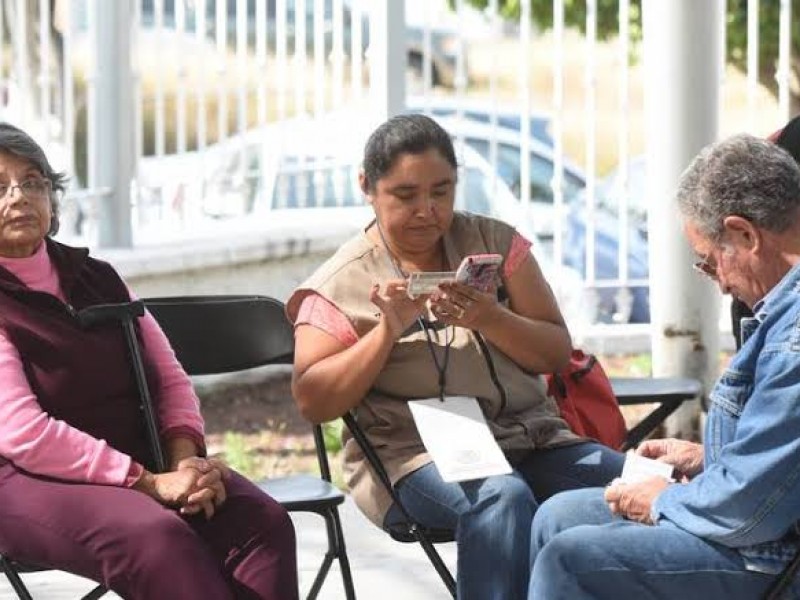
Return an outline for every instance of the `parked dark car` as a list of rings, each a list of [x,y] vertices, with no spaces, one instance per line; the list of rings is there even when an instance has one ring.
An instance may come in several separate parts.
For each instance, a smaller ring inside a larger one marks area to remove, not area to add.
[[[596,207],[593,225],[595,233],[595,289],[598,299],[596,320],[603,322],[634,323],[650,322],[648,286],[638,286],[630,288],[632,303],[621,302],[620,288],[611,282],[620,279],[619,242],[620,230],[617,212],[613,208],[613,200],[603,198],[603,187],[596,188]],[[483,111],[474,106],[463,105],[458,109],[463,118],[437,117],[456,139],[461,139],[489,161],[491,140],[496,141],[496,172],[519,200],[521,195],[522,177],[519,130],[499,126],[493,127],[487,124],[488,108]],[[557,225],[552,184],[555,167],[555,157],[552,146],[538,138],[534,132],[547,131],[547,120],[534,114],[531,118],[531,138],[529,142],[529,192],[530,204],[527,211],[533,231],[544,240],[552,239]],[[564,159],[563,164],[563,198],[567,220],[563,226],[564,244],[563,262],[586,278],[587,223],[586,218],[585,175],[578,167]],[[648,253],[647,238],[632,220],[628,233],[627,280],[645,281],[648,277]],[[435,100],[429,108],[432,115],[445,112]],[[474,120],[469,115],[478,116]]]

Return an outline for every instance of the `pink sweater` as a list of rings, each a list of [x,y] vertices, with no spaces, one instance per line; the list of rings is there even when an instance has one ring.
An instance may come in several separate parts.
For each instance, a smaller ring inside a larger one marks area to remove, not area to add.
[[[63,480],[110,485],[132,485],[142,473],[143,467],[129,456],[114,449],[103,440],[95,438],[44,412],[28,383],[18,351],[0,329],[0,455],[26,471]],[[199,402],[189,379],[178,362],[165,336],[151,315],[146,314],[140,321],[145,352],[160,374],[161,386],[152,392],[157,406],[162,438],[185,437],[191,439],[200,449],[204,448],[204,423],[199,410]],[[0,265],[11,272],[31,289],[51,294],[65,302],[55,269],[50,260],[44,243],[32,256],[24,258],[9,258],[0,256]]]

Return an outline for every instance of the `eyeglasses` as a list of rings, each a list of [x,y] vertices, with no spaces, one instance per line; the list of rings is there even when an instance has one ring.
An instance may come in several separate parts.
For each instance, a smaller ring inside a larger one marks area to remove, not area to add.
[[[717,279],[717,266],[710,263],[708,261],[710,257],[710,254],[706,254],[708,255],[703,256],[701,260],[697,262],[693,263],[693,269],[698,272],[712,279]]]
[[[0,199],[5,199],[11,196],[16,188],[19,190],[23,197],[30,200],[41,200],[49,196],[51,185],[51,181],[47,179],[29,179],[17,185],[9,185],[0,183]]]

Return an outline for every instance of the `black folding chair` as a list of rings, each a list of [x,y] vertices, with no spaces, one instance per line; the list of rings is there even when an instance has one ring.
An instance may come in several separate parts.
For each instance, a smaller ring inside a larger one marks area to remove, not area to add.
[[[0,569],[5,575],[17,596],[21,600],[33,600],[32,596],[22,580],[21,574],[40,572],[54,570],[48,567],[41,567],[17,562],[6,556],[0,555]],[[81,600],[96,600],[106,594],[108,590],[100,584],[85,595],[81,597]]]
[[[292,364],[294,349],[293,328],[284,315],[283,304],[271,298],[260,296],[191,296],[144,299],[147,309],[162,327],[179,361],[189,375],[228,373],[265,365]],[[338,559],[347,600],[355,600],[355,593],[338,508],[344,501],[345,495],[332,484],[322,430],[319,425],[312,427],[321,477],[299,474],[258,482],[259,487],[283,505],[289,511],[312,512],[324,517],[327,531],[328,548],[307,596],[309,600],[316,598],[334,560]]]
[[[685,401],[698,398],[702,391],[701,384],[692,378],[610,378],[619,405],[624,406],[654,403],[659,405],[629,430],[622,451],[633,448],[652,432]],[[451,595],[456,599],[456,581],[434,546],[434,544],[455,541],[455,532],[450,529],[426,527],[418,523],[410,516],[396,492],[380,459],[353,415],[349,413],[342,418],[364,454],[369,464],[400,511],[404,521],[388,526],[385,531],[396,541],[405,543],[416,542],[420,544]]]

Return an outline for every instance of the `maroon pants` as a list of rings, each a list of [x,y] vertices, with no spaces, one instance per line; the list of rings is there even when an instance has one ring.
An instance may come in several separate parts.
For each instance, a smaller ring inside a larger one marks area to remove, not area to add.
[[[286,511],[276,502],[240,475],[233,473],[226,483],[228,500],[209,521],[202,516],[183,517],[140,492],[120,487],[67,483],[31,476],[7,464],[0,467],[0,551],[17,560],[68,571],[100,582],[124,598],[137,600],[188,599],[257,599],[296,600],[298,596],[294,529]]]

